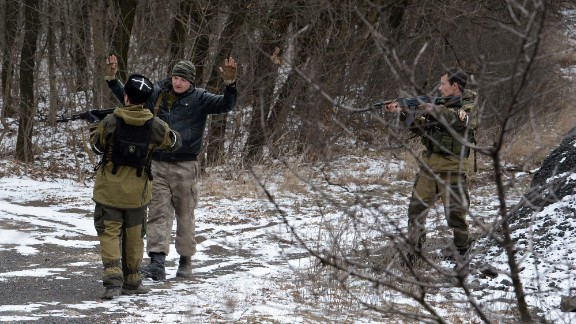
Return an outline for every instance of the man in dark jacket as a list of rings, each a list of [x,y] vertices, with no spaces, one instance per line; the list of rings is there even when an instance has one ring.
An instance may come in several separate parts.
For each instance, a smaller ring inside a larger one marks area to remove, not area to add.
[[[201,149],[204,130],[208,115],[228,113],[235,107],[237,98],[236,79],[237,62],[231,57],[224,62],[224,66],[219,68],[225,84],[224,95],[212,94],[203,89],[195,87],[195,66],[189,61],[179,61],[172,69],[171,78],[161,81],[154,85],[154,92],[145,105],[181,135],[182,139],[182,147],[174,152],[157,152],[153,153],[152,170],[154,181],[154,192],[149,209],[147,225],[147,252],[151,260],[149,265],[142,268],[143,275],[154,280],[162,280],[166,278],[165,259],[169,252],[173,220],[176,219],[176,229],[175,248],[180,257],[176,276],[182,278],[191,278],[191,257],[196,251],[194,210],[198,201],[197,183],[199,175],[197,157]],[[117,59],[112,54],[107,61],[107,72],[106,81],[114,94],[118,99],[125,93],[124,85],[116,79]]]
[[[180,135],[141,105],[152,95],[153,85],[146,77],[134,73],[128,77],[125,88],[124,107],[115,109],[111,114],[91,126],[90,143],[94,152],[103,156],[97,168],[93,196],[95,203],[94,223],[100,243],[100,253],[104,267],[103,284],[106,289],[103,298],[110,299],[121,294],[144,294],[149,290],[142,286],[140,268],[143,257],[146,213],[152,194],[150,167],[150,156],[155,149],[177,150],[181,144]]]

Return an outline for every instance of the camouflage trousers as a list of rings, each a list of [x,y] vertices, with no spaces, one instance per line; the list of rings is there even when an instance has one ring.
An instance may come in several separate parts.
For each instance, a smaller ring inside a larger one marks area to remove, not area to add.
[[[144,250],[144,238],[146,230],[145,224],[146,212],[146,207],[125,210],[108,207],[98,204],[96,204],[94,216],[94,223],[100,244],[100,253],[104,267],[103,276],[103,286],[108,287],[113,286],[131,289],[136,289],[142,282],[139,269],[142,261]]]
[[[196,252],[195,229],[195,219],[194,210],[198,201],[197,183],[199,176],[199,169],[197,161],[171,162],[152,161],[152,170],[153,178],[152,187],[153,191],[152,198],[148,213],[147,230],[147,254],[151,252],[168,254],[172,237],[173,220],[176,219],[175,249],[180,256],[193,256]]]
[[[439,178],[438,182],[432,175],[422,172],[417,175],[411,197],[408,210],[408,237],[411,243],[415,246],[421,247],[426,238],[426,219],[430,208],[434,206],[439,197],[442,201],[444,206],[444,211],[448,226],[452,229],[454,238],[453,237],[454,244],[457,249],[467,249],[470,244],[470,235],[466,219],[466,215],[469,207],[469,196],[467,179],[466,174],[445,172],[436,174]]]

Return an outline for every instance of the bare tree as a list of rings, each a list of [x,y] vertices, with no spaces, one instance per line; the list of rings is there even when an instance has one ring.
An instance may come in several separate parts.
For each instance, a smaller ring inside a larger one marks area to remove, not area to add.
[[[49,88],[49,110],[47,118],[48,124],[53,125],[55,124],[58,111],[61,102],[58,97],[58,92],[56,66],[57,56],[55,33],[55,24],[54,20],[56,16],[56,11],[53,5],[49,3],[47,7],[48,16],[47,14],[47,56]]]
[[[36,56],[37,42],[40,29],[39,13],[41,0],[28,0],[24,2],[24,35],[21,53],[20,70],[20,90],[21,96],[20,101],[18,134],[16,148],[16,158],[21,161],[26,162],[32,162],[34,159],[32,140],[36,102],[34,95]]]
[[[89,1],[90,11],[90,22],[92,34],[92,41],[94,54],[92,64],[93,78],[93,98],[92,107],[99,108],[105,105],[112,105],[116,103],[116,99],[111,98],[112,96],[104,80],[105,69],[106,56],[109,54],[107,46],[108,40],[106,39],[107,31],[107,21],[106,14],[108,7],[106,6],[107,2],[95,1]]]
[[[71,20],[71,26],[75,26],[76,36],[71,39],[72,43],[71,60],[75,67],[75,71],[74,76],[77,90],[88,91],[88,84],[87,71],[89,70],[88,57],[91,52],[91,41],[88,22],[89,20],[89,3],[85,1],[77,1],[72,4],[72,11],[70,16]]]
[[[226,138],[227,114],[221,114],[219,115],[211,116],[206,139],[206,158],[205,162],[206,166],[212,166],[217,165],[223,162],[225,153],[224,144]],[[225,26],[222,32],[223,38],[218,47],[217,53],[215,56],[215,61],[217,66],[223,65],[224,60],[231,56],[240,26],[245,22],[245,17],[242,9],[245,9],[240,5],[234,4],[229,6],[229,10]],[[219,92],[223,85],[219,76],[217,68],[213,68],[209,78],[207,86],[208,90],[214,92]]]
[[[118,70],[120,80],[125,80],[128,75],[127,71],[128,69],[128,57],[130,45],[130,40],[135,17],[136,9],[138,2],[135,0],[125,0],[127,1],[114,0],[114,11],[117,15],[116,23],[112,37],[111,45],[112,47],[111,52],[115,53],[118,58]]]
[[[20,1],[5,1],[4,22],[4,45],[1,76],[2,96],[3,107],[1,111],[0,118],[3,128],[2,133],[0,133],[0,142],[1,142],[9,128],[6,117],[15,115],[16,110],[12,94],[13,77],[15,68],[17,61],[17,56],[15,51],[17,47],[16,42],[20,21],[19,17],[21,10],[20,10]]]
[[[180,1],[172,29],[170,35],[170,53],[169,60],[170,64],[167,68],[167,73],[169,73],[176,62],[184,58],[185,49],[187,38],[187,29],[191,15],[193,3],[189,1]],[[195,3],[200,6],[198,2]]]
[[[211,31],[213,28],[213,21],[218,19],[214,6],[209,6],[199,2],[195,2],[194,5],[189,22],[191,23],[189,33],[193,31],[196,35],[190,49],[191,55],[191,60],[196,67],[197,81],[201,87],[206,87],[209,81],[209,77],[206,75],[210,72],[205,70],[211,64],[209,64],[211,56],[209,52],[211,37],[213,40],[214,36]]]
[[[266,144],[267,136],[271,131],[267,130],[268,116],[274,100],[275,86],[278,82],[280,67],[281,49],[286,48],[286,39],[277,35],[286,35],[291,22],[290,17],[296,17],[295,10],[301,6],[301,2],[297,2],[294,6],[286,6],[280,5],[272,10],[262,5],[262,12],[255,12],[256,16],[249,18],[259,23],[247,30],[248,44],[256,45],[256,48],[248,48],[247,50],[254,53],[249,63],[254,68],[246,71],[252,74],[246,74],[247,82],[243,82],[250,101],[248,105],[253,107],[251,113],[247,139],[244,149],[244,163],[251,164],[261,160],[263,156],[262,150]]]

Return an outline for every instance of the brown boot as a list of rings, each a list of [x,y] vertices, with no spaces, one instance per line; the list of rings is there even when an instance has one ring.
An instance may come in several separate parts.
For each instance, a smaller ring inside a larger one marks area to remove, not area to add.
[[[180,256],[179,265],[176,275],[176,277],[181,278],[185,278],[187,279],[192,277],[192,273],[191,256]]]

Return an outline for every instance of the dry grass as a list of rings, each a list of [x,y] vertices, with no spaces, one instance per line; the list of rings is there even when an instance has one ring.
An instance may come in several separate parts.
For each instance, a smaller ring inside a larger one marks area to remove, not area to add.
[[[242,197],[263,198],[264,194],[262,190],[244,171],[236,170],[230,170],[210,169],[202,177],[199,186],[201,191],[201,195],[206,196]]]
[[[307,194],[308,190],[307,186],[299,176],[299,175],[295,174],[294,170],[286,170],[282,171],[283,176],[282,176],[284,180],[279,187],[279,190],[283,192],[288,192],[302,194]],[[303,171],[302,169],[298,171]]]
[[[416,158],[411,154],[406,151],[399,153],[399,158],[404,162],[402,166],[399,171],[395,175],[395,180],[402,181],[413,181],[418,170],[419,169]]]
[[[543,120],[538,124],[526,125],[522,128],[510,138],[503,148],[502,154],[503,160],[519,167],[524,170],[530,170],[539,167],[552,150],[558,146],[568,131],[570,131],[576,124],[576,111],[571,106],[567,106],[558,113],[553,114],[540,118]]]
[[[305,166],[297,167],[288,167],[284,165],[260,165],[253,166],[251,171],[241,169],[233,167],[213,168],[207,169],[205,174],[203,174],[200,184],[202,195],[211,196],[240,197],[267,199],[261,184],[267,187],[272,184],[277,187],[277,191],[299,194],[305,194],[309,191],[305,179],[311,179],[312,175],[310,168]]]
[[[568,67],[572,67],[576,65],[576,52],[572,51],[564,51],[556,55],[557,59],[560,66],[565,68]]]

